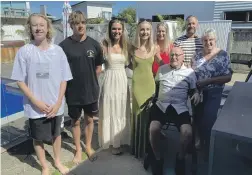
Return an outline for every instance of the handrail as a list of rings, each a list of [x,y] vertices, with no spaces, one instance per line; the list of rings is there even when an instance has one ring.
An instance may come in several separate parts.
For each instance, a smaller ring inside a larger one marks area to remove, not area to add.
[[[252,64],[252,59],[250,60],[232,60],[231,63],[240,64],[247,65],[250,69]]]

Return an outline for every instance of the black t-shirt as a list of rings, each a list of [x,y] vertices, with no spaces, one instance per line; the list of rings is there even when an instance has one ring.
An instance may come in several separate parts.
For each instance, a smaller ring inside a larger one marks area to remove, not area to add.
[[[68,105],[85,105],[93,103],[98,101],[99,92],[99,88],[98,79],[96,73],[96,67],[102,65],[104,62],[103,56],[102,49],[99,43],[93,39],[87,36],[85,40],[80,42],[72,39],[71,36],[67,38],[59,44],[64,51],[67,57],[69,63],[73,78],[72,80],[68,81],[67,86],[66,92],[65,97],[66,95],[66,101]]]

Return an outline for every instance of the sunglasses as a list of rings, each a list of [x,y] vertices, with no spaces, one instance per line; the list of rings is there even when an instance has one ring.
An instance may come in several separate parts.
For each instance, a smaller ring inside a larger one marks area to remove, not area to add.
[[[172,53],[171,55],[170,53],[170,57],[174,57],[175,56],[177,58],[182,55],[183,55],[183,53],[181,54],[176,54]]]
[[[117,20],[127,23],[127,19],[115,17],[112,17],[111,20]]]
[[[138,24],[139,24],[146,21],[150,23],[152,23],[152,20],[150,19],[140,18]]]

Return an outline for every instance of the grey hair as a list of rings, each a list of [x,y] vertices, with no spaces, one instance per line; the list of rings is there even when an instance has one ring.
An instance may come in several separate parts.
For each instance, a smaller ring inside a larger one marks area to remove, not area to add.
[[[216,32],[213,28],[209,28],[205,30],[202,35],[202,38],[206,36],[213,36],[216,40],[217,38]]]

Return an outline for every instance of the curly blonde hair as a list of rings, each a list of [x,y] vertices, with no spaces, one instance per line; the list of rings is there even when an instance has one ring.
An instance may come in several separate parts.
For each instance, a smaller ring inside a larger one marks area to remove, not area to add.
[[[31,28],[31,18],[35,16],[43,18],[45,20],[46,20],[47,23],[47,27],[48,31],[46,37],[48,42],[51,42],[53,37],[53,29],[52,24],[48,17],[44,15],[38,13],[34,13],[32,14],[28,17],[28,19],[26,25],[28,35],[30,40],[34,40],[34,36],[33,36]]]

